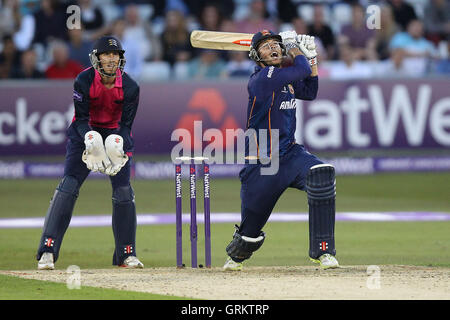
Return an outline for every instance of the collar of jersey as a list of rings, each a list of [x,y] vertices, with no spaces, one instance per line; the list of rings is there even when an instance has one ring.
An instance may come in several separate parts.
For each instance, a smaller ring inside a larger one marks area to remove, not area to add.
[[[115,86],[116,87],[122,87],[122,74],[120,70],[119,69],[116,71]],[[101,83],[101,77],[100,73],[96,70],[95,71],[95,81]]]
[[[255,66],[254,73],[256,73],[262,70],[264,68],[262,67],[258,65],[259,66]]]

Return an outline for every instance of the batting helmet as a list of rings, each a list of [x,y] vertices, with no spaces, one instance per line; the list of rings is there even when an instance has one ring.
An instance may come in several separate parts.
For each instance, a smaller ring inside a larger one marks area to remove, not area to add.
[[[280,44],[280,45],[282,49],[283,56],[285,53],[285,48],[283,44],[282,45],[282,40],[281,36],[277,34],[270,30],[263,30],[253,35],[250,48],[249,58],[257,62],[261,61],[261,59],[258,54],[258,48],[261,43],[265,40],[269,39],[273,39],[277,40]]]

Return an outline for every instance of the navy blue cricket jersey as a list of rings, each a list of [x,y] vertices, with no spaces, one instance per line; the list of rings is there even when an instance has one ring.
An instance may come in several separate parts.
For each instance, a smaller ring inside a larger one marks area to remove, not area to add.
[[[312,71],[306,58],[302,54],[295,57],[293,65],[285,68],[280,68],[272,66],[264,67],[257,66],[254,73],[250,77],[248,84],[248,91],[249,97],[247,115],[247,129],[255,129],[255,136],[253,141],[249,141],[251,137],[246,138],[246,154],[248,157],[249,147],[249,142],[253,144],[256,140],[257,154],[258,158],[271,157],[273,152],[272,147],[272,130],[279,129],[279,156],[283,155],[295,142],[296,118],[296,104],[295,99],[310,100],[315,100],[318,90],[318,76],[312,77],[310,75]],[[262,150],[264,146],[260,144],[261,138],[265,138],[267,150]],[[249,156],[255,155],[252,151]],[[265,133],[266,137],[260,135]],[[261,132],[260,129],[266,129]]]

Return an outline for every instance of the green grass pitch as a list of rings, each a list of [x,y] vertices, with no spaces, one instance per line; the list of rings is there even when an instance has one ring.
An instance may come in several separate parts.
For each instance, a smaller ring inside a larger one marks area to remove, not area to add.
[[[450,241],[449,222],[338,222],[336,224],[336,239],[337,255],[341,264],[346,265],[396,264],[450,267],[449,247]],[[337,176],[337,211],[441,211],[450,213],[450,172],[439,173],[383,174],[364,176]],[[283,265],[308,265],[308,225],[304,222],[292,223],[268,223],[264,229],[267,234],[265,245],[247,262],[248,266]],[[69,228],[65,236],[57,268],[63,270],[73,263],[81,268],[111,268],[114,241],[111,227],[92,227],[88,228]],[[27,217],[44,217],[50,200],[59,179],[37,179],[33,180],[0,180],[1,209],[0,218]],[[35,255],[41,233],[41,229],[0,229],[0,270],[24,270],[36,268]],[[137,238],[137,254],[147,267],[175,266],[175,225],[147,225],[138,227]],[[175,213],[174,193],[174,184],[172,180],[151,181],[133,180],[132,184],[136,194],[137,213]],[[54,298],[78,299],[80,292],[75,293],[60,285],[0,276],[0,299],[41,299],[44,295],[51,299],[51,292],[55,292]],[[111,188],[108,180],[92,180],[88,179],[82,187],[73,215],[111,214]],[[239,212],[240,207],[239,192],[240,185],[238,179],[215,179],[212,174],[211,187],[211,212]],[[232,223],[212,224],[212,251],[213,266],[221,266],[225,259],[225,249],[234,231]],[[293,212],[307,212],[306,195],[301,191],[290,189],[281,198],[274,211]],[[126,299],[120,291],[84,288],[84,299]],[[165,299],[169,297],[135,293],[126,297],[137,299]],[[188,258],[189,225],[184,225],[184,256]],[[202,255],[203,225],[199,225],[199,262]],[[197,197],[199,197],[198,212],[202,211],[200,182]],[[189,211],[188,201],[186,195],[183,204],[185,213]],[[183,193],[188,194],[188,182],[183,180]]]

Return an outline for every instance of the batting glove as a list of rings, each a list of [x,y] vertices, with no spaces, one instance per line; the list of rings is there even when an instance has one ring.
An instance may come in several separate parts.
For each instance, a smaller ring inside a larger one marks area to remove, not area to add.
[[[294,48],[298,48],[298,44],[296,39],[297,35],[295,31],[283,31],[285,32],[280,32],[279,35],[281,36],[283,45],[285,46],[287,53],[290,49]]]
[[[103,145],[103,141],[102,137],[98,132],[91,130],[85,134],[85,144],[86,148],[82,155],[82,161],[85,162],[88,169],[94,172],[98,171],[104,173],[106,168],[112,164],[106,154],[105,149]]]
[[[316,45],[314,41],[314,36],[302,35],[297,35],[296,39],[299,47],[302,52],[309,61],[310,65],[312,66],[317,64],[317,54]]]
[[[120,135],[112,134],[106,138],[105,143],[105,147],[106,153],[109,158],[111,162],[110,166],[106,168],[105,173],[111,176],[116,175],[121,169],[125,165],[129,158],[123,151],[123,139]]]

